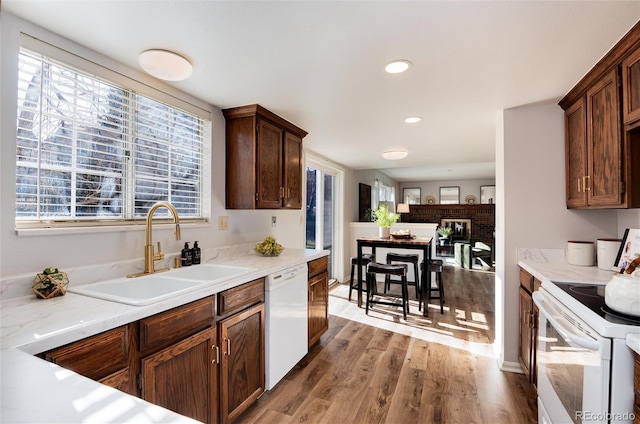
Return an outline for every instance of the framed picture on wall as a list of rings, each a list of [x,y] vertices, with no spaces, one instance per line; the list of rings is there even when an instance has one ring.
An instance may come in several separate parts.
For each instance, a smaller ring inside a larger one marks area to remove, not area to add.
[[[619,272],[623,272],[633,260],[640,256],[640,229],[626,229],[619,251],[614,264],[613,270]]]
[[[480,203],[483,204],[491,204],[495,203],[495,196],[496,194],[495,185],[489,185],[491,186],[484,185],[486,186],[480,186]]]
[[[419,188],[403,188],[403,194],[402,201],[399,203],[414,204],[420,204],[421,200],[421,189]]]
[[[371,206],[371,186],[363,183],[359,183],[359,222],[371,222],[371,217],[367,216],[368,210],[370,214]]]
[[[453,186],[451,187],[440,187],[440,204],[459,204],[460,200],[459,187],[457,186]]]

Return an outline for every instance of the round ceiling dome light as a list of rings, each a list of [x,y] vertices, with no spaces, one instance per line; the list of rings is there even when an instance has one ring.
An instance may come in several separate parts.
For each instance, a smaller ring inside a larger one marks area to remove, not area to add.
[[[398,160],[406,158],[408,156],[408,152],[405,150],[395,149],[397,150],[391,150],[385,151],[382,153],[382,157],[387,160]]]
[[[385,71],[393,74],[405,72],[407,70],[412,66],[411,62],[407,60],[394,60],[385,66]]]
[[[141,53],[139,57],[139,63],[143,70],[156,78],[168,81],[180,81],[188,78],[192,75],[193,68],[190,62],[184,57],[176,53],[167,50],[157,49],[150,49]]]
[[[421,121],[423,119],[419,116],[411,116],[413,117],[408,117],[403,121],[406,123],[417,123]]]

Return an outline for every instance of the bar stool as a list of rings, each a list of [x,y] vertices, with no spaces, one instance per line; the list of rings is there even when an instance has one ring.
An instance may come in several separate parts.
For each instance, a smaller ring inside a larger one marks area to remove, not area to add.
[[[413,264],[414,274],[414,282],[407,282],[408,285],[415,285],[416,289],[416,299],[420,300],[420,289],[419,268],[418,264],[419,260],[419,255],[415,254],[409,254],[387,253],[386,260],[387,264],[390,264],[396,262],[410,263]],[[392,279],[390,275],[385,276],[385,283],[384,292],[386,293],[388,288],[390,288],[390,283],[399,283],[402,281]]]
[[[351,301],[352,296],[352,292],[355,288],[357,291],[357,282],[354,281],[355,272],[358,262],[358,257],[351,257],[351,269],[350,280],[349,297],[349,301]],[[375,261],[375,255],[367,253],[362,255],[362,265],[366,267],[370,262]]]
[[[368,316],[369,304],[372,303],[395,306],[396,304],[390,301],[377,300],[373,300],[373,295],[380,296],[377,292],[377,288],[376,275],[379,274],[398,276],[401,278],[402,290],[402,302],[403,316],[406,321],[409,311],[408,288],[406,276],[408,267],[407,264],[382,264],[374,262],[370,262],[367,266],[367,274],[366,281],[367,285],[366,302],[366,313]]]
[[[438,259],[431,259],[428,263],[427,269],[425,271],[425,263],[423,260],[421,264],[422,274],[422,284],[426,284],[426,278],[427,272],[432,272],[436,273],[437,282],[437,286],[435,289],[432,284],[431,286],[427,287],[428,299],[426,300],[436,299],[440,299],[440,306],[441,314],[443,314],[443,305],[445,302],[444,292],[443,277],[442,278],[443,270],[443,261]],[[432,294],[435,291],[439,292],[437,296]],[[422,298],[419,302],[419,309],[421,306]],[[427,305],[424,306],[427,308]]]

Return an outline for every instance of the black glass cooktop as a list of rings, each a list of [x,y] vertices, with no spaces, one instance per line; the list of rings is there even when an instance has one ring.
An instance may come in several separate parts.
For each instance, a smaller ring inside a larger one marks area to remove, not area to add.
[[[603,318],[612,323],[619,324],[640,326],[640,317],[624,314],[616,311],[608,307],[605,303],[605,285],[589,285],[570,283],[563,283],[555,282],[553,283],[570,295],[575,299]]]

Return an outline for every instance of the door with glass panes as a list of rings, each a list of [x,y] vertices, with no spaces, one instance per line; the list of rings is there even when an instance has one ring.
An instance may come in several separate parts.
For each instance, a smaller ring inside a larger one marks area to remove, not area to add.
[[[335,258],[336,228],[336,175],[328,170],[315,167],[311,162],[306,169],[306,182],[307,186],[306,199],[306,248],[311,249],[316,249],[329,250],[329,279],[334,278]]]

